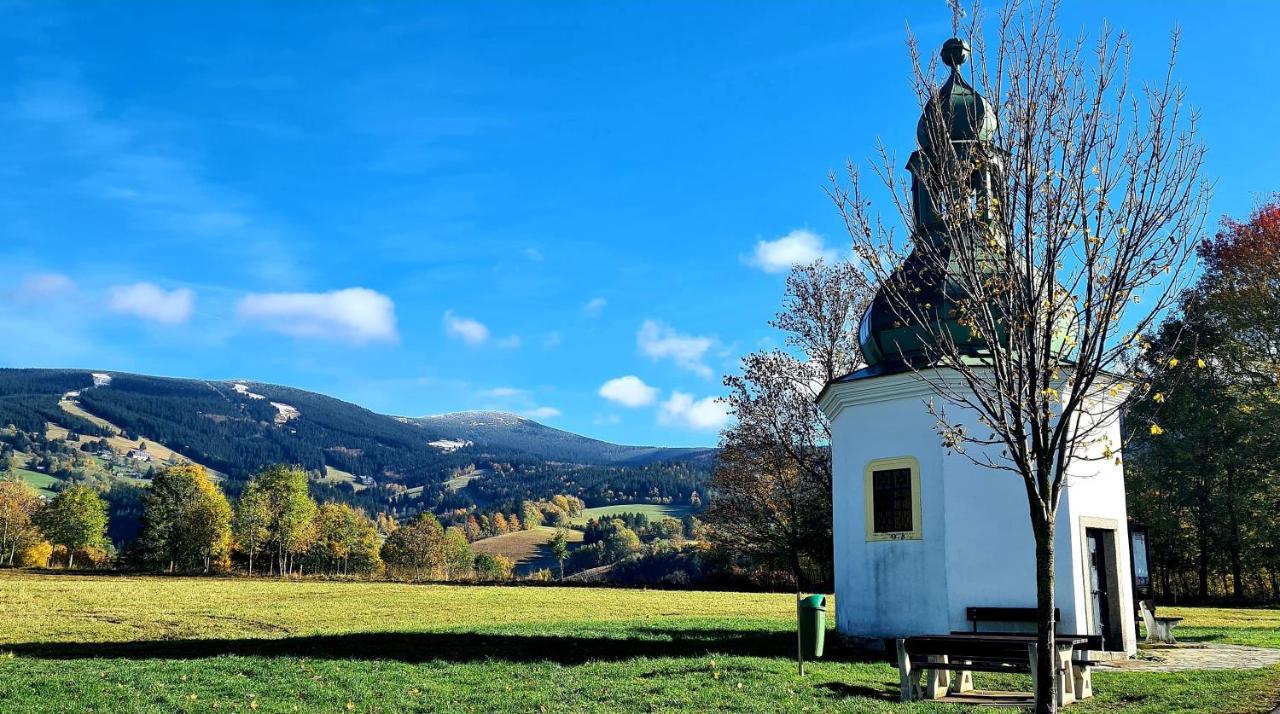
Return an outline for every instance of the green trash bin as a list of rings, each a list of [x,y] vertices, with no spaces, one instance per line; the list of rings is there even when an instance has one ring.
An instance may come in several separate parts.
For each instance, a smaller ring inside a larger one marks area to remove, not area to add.
[[[799,622],[800,644],[803,657],[807,660],[821,657],[823,652],[825,633],[825,595],[811,595],[800,600],[798,605],[799,611]]]

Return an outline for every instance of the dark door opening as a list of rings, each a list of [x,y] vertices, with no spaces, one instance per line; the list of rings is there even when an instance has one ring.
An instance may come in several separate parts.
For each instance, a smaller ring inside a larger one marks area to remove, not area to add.
[[[1088,600],[1092,613],[1091,634],[1102,636],[1104,650],[1112,650],[1121,645],[1116,636],[1112,621],[1109,588],[1113,586],[1107,554],[1107,537],[1114,533],[1103,529],[1087,528],[1086,535],[1089,569]]]

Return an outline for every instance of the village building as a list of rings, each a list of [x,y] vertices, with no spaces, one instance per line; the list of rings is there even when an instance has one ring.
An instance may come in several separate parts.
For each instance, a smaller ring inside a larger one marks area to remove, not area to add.
[[[838,628],[844,636],[875,641],[972,629],[969,608],[1034,608],[1036,601],[1035,550],[1024,483],[1017,475],[977,465],[970,457],[977,448],[990,448],[998,461],[1000,448],[967,446],[969,457],[945,448],[925,402],[936,397],[929,381],[946,378],[929,365],[927,332],[910,328],[882,293],[876,297],[861,322],[859,339],[867,366],[829,383],[818,400],[832,428],[835,593]],[[1120,656],[1137,652],[1123,466],[1121,458],[1080,458],[1068,465],[1068,479],[1057,515],[1055,574],[1059,632],[1101,635],[1104,649]],[[952,72],[933,104],[944,113],[956,151],[989,150],[994,159],[973,182],[973,191],[991,190],[1000,153],[991,143],[997,128],[996,109],[963,79],[960,69],[969,50],[960,40],[950,40],[942,53]],[[927,109],[918,129],[919,145],[906,166],[913,175],[913,209],[918,240],[950,241],[919,173],[931,150]],[[921,304],[932,304],[938,325],[962,341],[967,331],[954,324],[945,278],[932,271],[910,271],[915,254],[908,258],[905,273],[917,276]],[[1114,416],[1088,425],[1094,435],[1122,444],[1119,419]],[[985,630],[1033,629],[1029,622],[985,622]],[[966,346],[979,361],[986,345],[976,343]],[[980,428],[975,413],[964,425],[976,433]]]

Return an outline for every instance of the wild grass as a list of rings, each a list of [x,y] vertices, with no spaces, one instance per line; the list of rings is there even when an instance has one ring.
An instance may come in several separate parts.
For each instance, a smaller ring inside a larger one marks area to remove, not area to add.
[[[25,712],[314,711],[732,711],[965,712],[951,705],[897,703],[897,672],[888,662],[832,646],[801,680],[795,673],[792,595],[534,587],[415,585],[383,583],[21,574],[6,571],[0,581],[0,710]],[[1169,711],[1262,712],[1274,705],[1280,668],[1262,670],[1168,674],[1100,672],[1095,675],[1096,697],[1071,711]],[[1027,689],[1025,678],[996,677],[979,685]],[[1205,615],[1206,622],[1228,621],[1238,610]]]

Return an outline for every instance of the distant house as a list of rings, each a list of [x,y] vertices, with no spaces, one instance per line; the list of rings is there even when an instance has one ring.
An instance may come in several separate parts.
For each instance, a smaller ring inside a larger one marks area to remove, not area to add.
[[[148,463],[151,462],[152,458],[151,454],[144,449],[133,449],[128,452],[127,457],[135,461]]]

